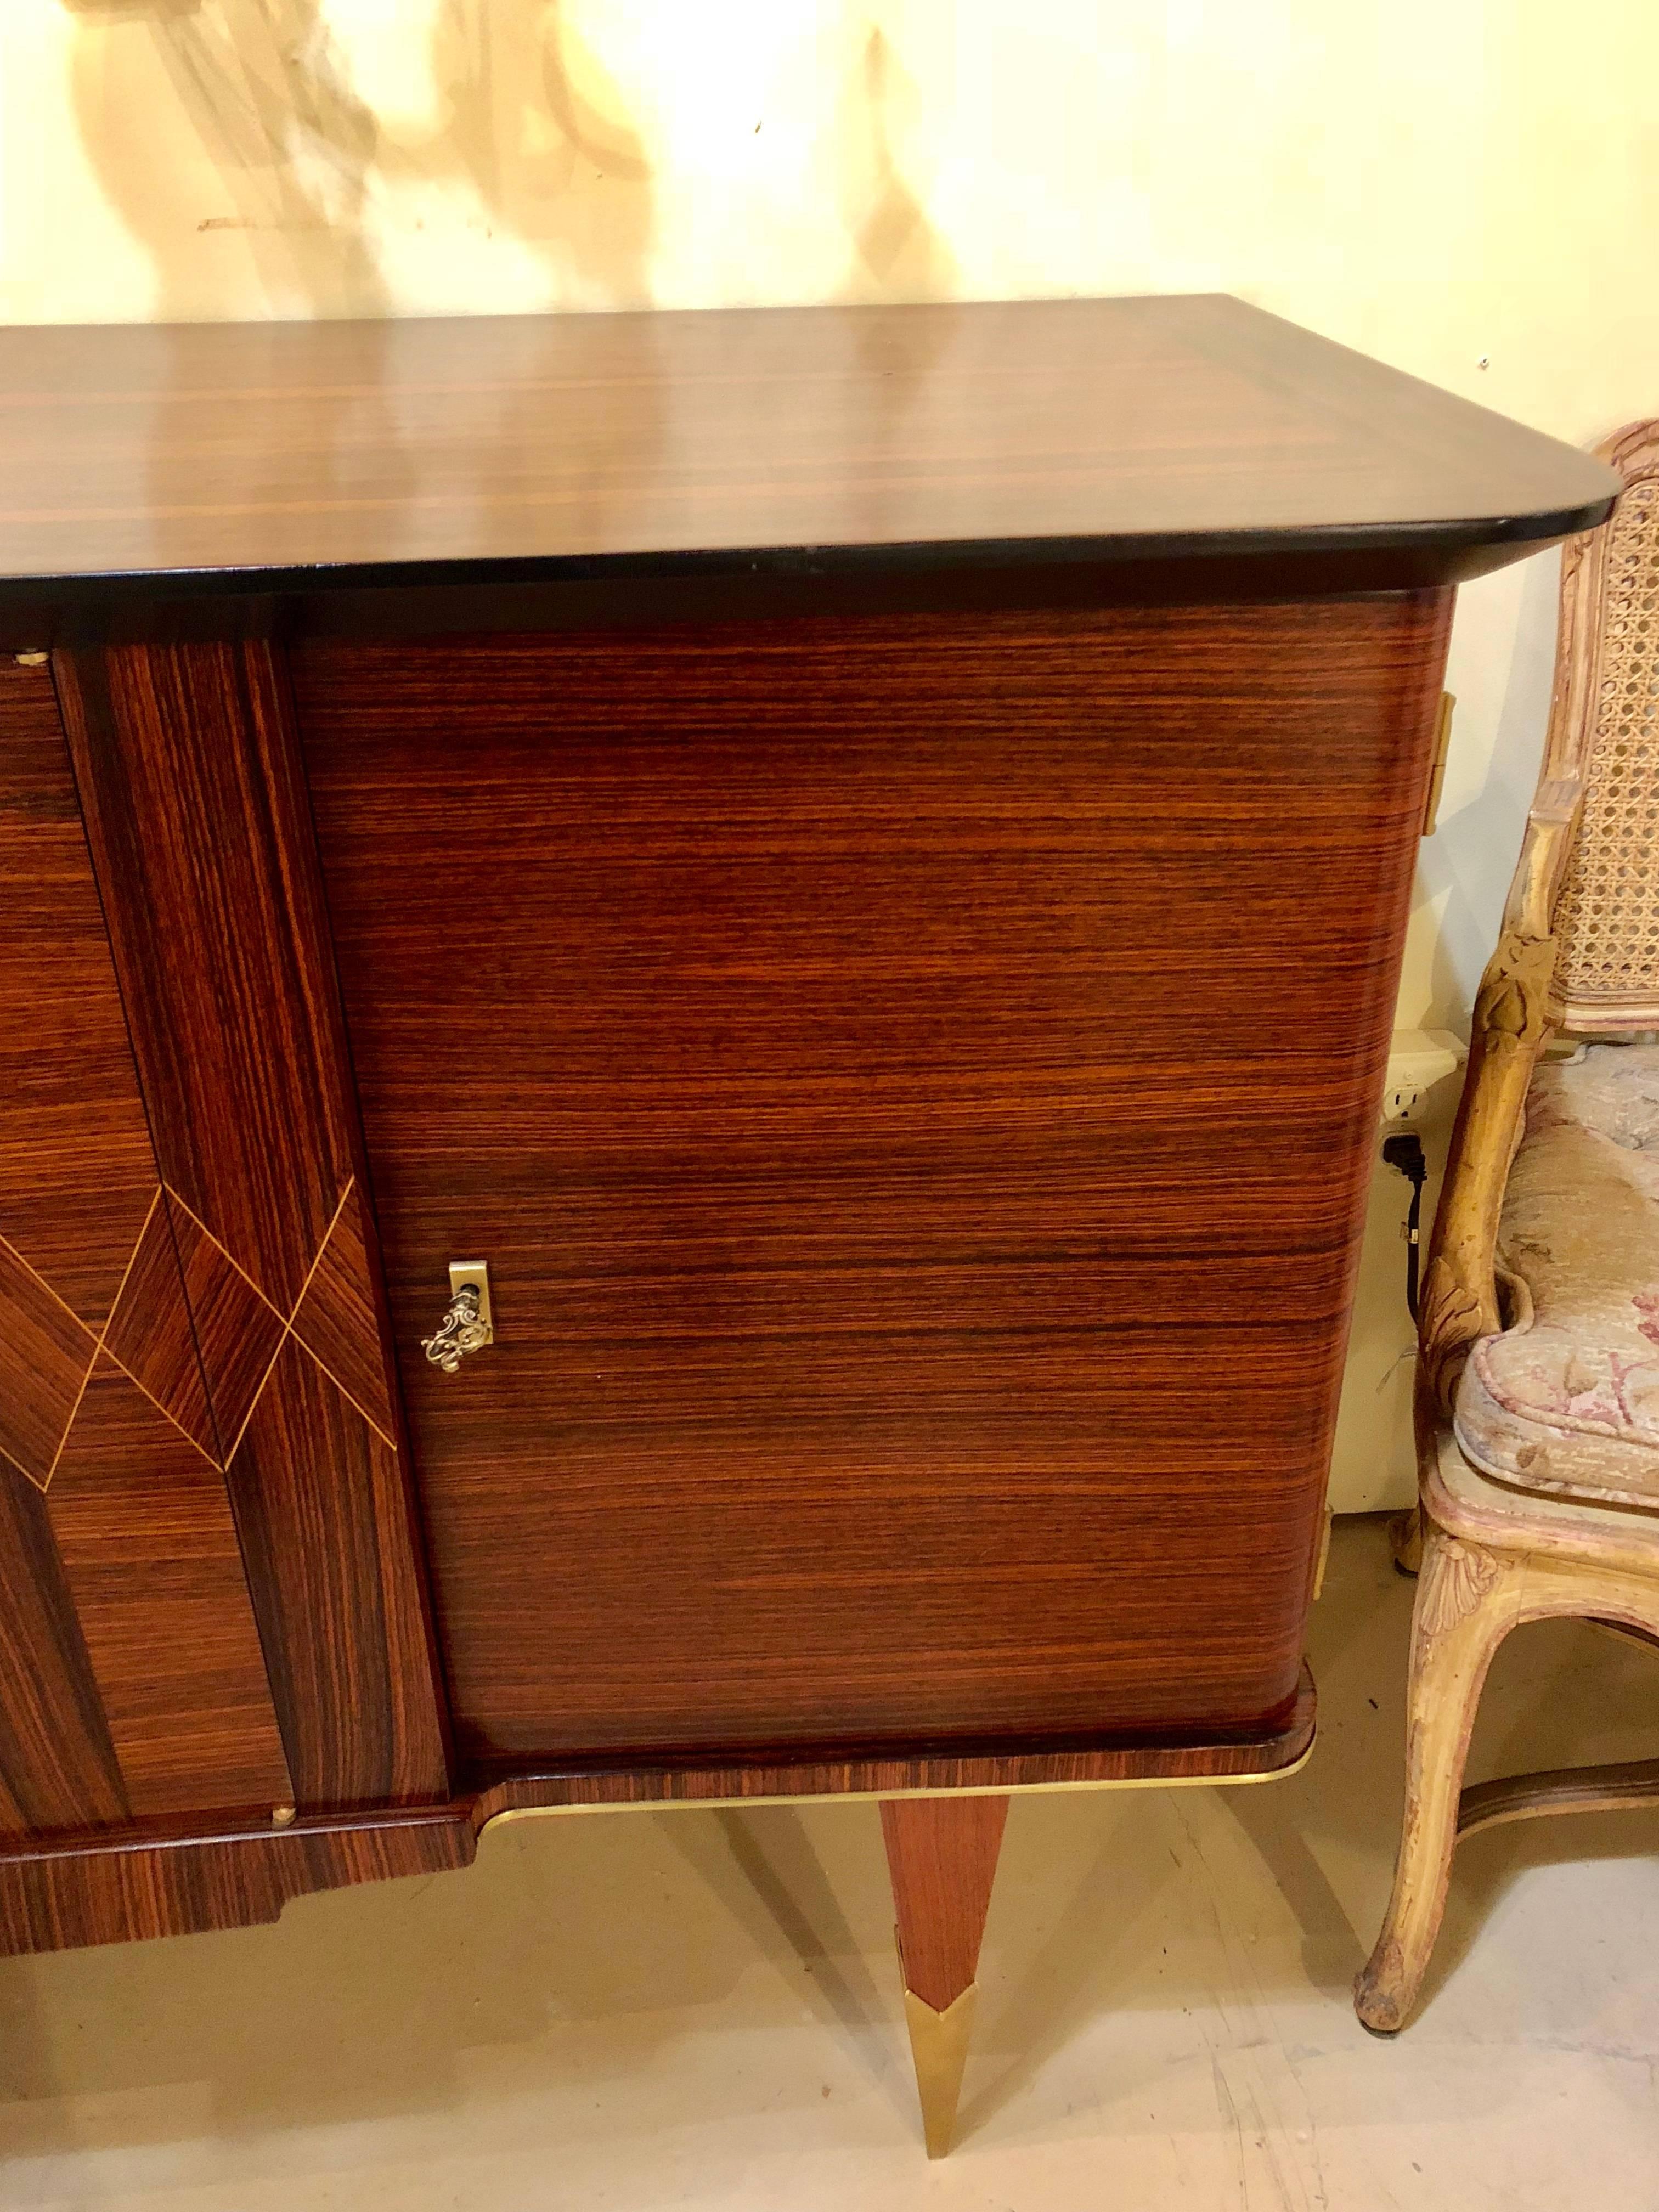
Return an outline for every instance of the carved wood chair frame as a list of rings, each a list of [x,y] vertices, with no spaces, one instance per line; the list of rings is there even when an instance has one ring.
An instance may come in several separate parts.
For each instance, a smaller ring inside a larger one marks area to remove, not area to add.
[[[1634,623],[1659,621],[1640,601],[1659,593],[1659,419],[1629,425],[1595,449],[1626,478],[1615,520],[1564,549],[1555,679],[1544,757],[1498,941],[1476,996],[1468,1065],[1419,1303],[1415,1411],[1420,1504],[1394,1532],[1400,1564],[1419,1573],[1411,1642],[1406,1807],[1393,1893],[1375,1949],[1356,1984],[1357,2011],[1367,2027],[1389,2034],[1403,2027],[1420,1990],[1441,1918],[1457,1838],[1501,1821],[1632,1803],[1659,1805],[1659,1760],[1574,1769],[1462,1787],[1472,1725],[1491,1658],[1510,1629],[1528,1620],[1563,1614],[1594,1618],[1659,1644],[1659,1514],[1532,1495],[1492,1481],[1468,1465],[1450,1431],[1454,1393],[1474,1346],[1506,1326],[1497,1250],[1504,1193],[1536,1065],[1553,1037],[1622,1037],[1659,1030],[1659,961],[1650,945],[1626,974],[1608,954],[1607,908],[1595,881],[1618,836],[1617,789],[1609,801],[1608,755],[1637,739],[1620,727]],[[1659,902],[1659,836],[1647,860]]]

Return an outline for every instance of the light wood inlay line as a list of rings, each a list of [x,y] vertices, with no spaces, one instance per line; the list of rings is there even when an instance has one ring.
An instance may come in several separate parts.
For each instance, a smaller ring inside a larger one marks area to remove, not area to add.
[[[232,1465],[280,1355],[291,1334],[291,1329],[284,1325],[267,1366],[252,1396],[240,1428],[226,1456],[224,1470],[228,1473]]]
[[[295,1322],[355,1185],[355,1175],[349,1178],[288,1316],[283,1322],[283,1331],[225,1461],[225,1471],[229,1470],[285,1344],[292,1339],[389,1449],[398,1450],[394,1439],[388,1437],[294,1328]],[[225,1249],[187,1206],[178,1202],[222,1252]],[[279,1311],[249,1278],[245,1278],[274,1314],[283,1320]],[[228,1252],[224,1255],[233,1267],[238,1265]]]
[[[16,1262],[70,1319],[91,1339],[97,1334],[61,1296],[53,1286],[3,1233],[0,1233],[0,1243]],[[132,1262],[130,1257],[126,1272],[130,1273]],[[125,1273],[121,1283],[126,1281]]]
[[[112,1351],[106,1356],[208,1463],[222,1472],[228,1469],[283,1349],[290,1335],[386,1448],[396,1451],[397,1445],[307,1343],[294,1331],[294,1323],[355,1186],[355,1175],[347,1181],[289,1313],[285,1317],[223,1243],[170,1184],[156,1188],[100,1329],[94,1332],[14,1244],[0,1232],[0,1244],[88,1339],[93,1350],[50,1468],[44,1480],[33,1474],[1,1446],[0,1455],[44,1494],[60,1461],[76,1417],[108,1334],[163,1190],[282,1325],[282,1333],[222,1467]]]
[[[217,1460],[213,1457],[131,1369],[106,1346],[100,1346],[103,1355],[118,1371],[121,1373],[216,1471],[222,1472]]]
[[[155,1192],[100,1329],[97,1334],[92,1354],[46,1476],[38,1486],[45,1495],[60,1461],[110,1327],[161,1195],[160,1185]]]
[[[299,1285],[299,1295],[284,1319],[262,1291],[258,1292],[283,1324],[283,1333],[276,1340],[276,1346],[263,1375],[258,1380],[258,1388],[252,1396],[252,1401],[241,1419],[241,1429],[237,1429],[237,1439],[226,1455],[226,1474],[230,1469],[230,1462],[235,1459],[244,1437],[248,1431],[248,1424],[258,1409],[258,1402],[265,1395],[265,1389],[276,1362],[283,1354],[283,1346],[295,1331],[295,1314],[299,1314],[299,1308],[307,1291],[312,1287],[312,1278],[323,1262],[323,1252],[327,1252],[327,1242],[334,1232],[334,1225],[341,1216],[341,1211],[348,1199],[352,1196],[352,1187],[356,1182],[356,1176],[350,1175],[345,1180],[345,1188],[334,1204],[334,1212],[330,1213],[330,1223],[323,1232],[323,1240],[319,1247],[310,1266],[305,1272],[305,1281]],[[204,1230],[204,1233],[212,1237],[212,1230]],[[334,1382],[334,1376],[330,1376],[330,1382]],[[185,1206],[185,1212],[191,1212],[191,1207]],[[191,1214],[191,1218],[195,1222],[195,1214]],[[254,1282],[254,1290],[258,1290],[258,1285]],[[234,1261],[230,1261],[230,1265],[234,1267]],[[315,1361],[321,1368],[321,1360]],[[223,1253],[223,1244],[218,1247]],[[220,1243],[215,1236],[215,1243]],[[231,1258],[226,1251],[226,1259]],[[312,1358],[316,1358],[316,1354],[312,1354]]]
[[[394,1452],[398,1449],[396,1443],[380,1426],[296,1330],[292,1332],[293,1340],[319,1369],[343,1399],[357,1412],[377,1438]]]
[[[291,1328],[315,1276],[348,1200],[355,1187],[355,1174],[346,1182],[288,1316],[286,1326]]]
[[[16,1469],[20,1474],[33,1486],[44,1492],[45,1485],[2,1447],[0,1447],[0,1458]]]
[[[164,1186],[168,1200],[184,1213],[279,1322],[283,1319],[281,1310],[216,1234],[170,1183]]]

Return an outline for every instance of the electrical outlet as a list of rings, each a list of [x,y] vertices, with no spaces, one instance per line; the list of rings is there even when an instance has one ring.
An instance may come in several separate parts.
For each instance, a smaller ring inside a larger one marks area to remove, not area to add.
[[[1456,1070],[1467,1056],[1466,1048],[1453,1034],[1443,1030],[1397,1030],[1393,1035],[1380,1119],[1384,1127],[1408,1127],[1417,1121],[1429,1091]]]

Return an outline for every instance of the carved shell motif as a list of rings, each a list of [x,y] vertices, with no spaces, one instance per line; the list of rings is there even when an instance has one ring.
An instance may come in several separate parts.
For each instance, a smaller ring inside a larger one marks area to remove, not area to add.
[[[1443,1635],[1474,1610],[1497,1585],[1502,1571],[1501,1562],[1492,1553],[1450,1537],[1436,1534],[1428,1547],[1419,1589],[1416,1613],[1417,1633],[1431,1640]]]

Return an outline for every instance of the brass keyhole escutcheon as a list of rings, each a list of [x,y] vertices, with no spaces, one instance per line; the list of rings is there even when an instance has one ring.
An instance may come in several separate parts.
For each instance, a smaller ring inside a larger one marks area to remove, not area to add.
[[[451,1262],[449,1267],[451,1303],[434,1335],[420,1340],[428,1360],[447,1374],[458,1371],[464,1357],[485,1348],[495,1340],[487,1263],[482,1261]]]

